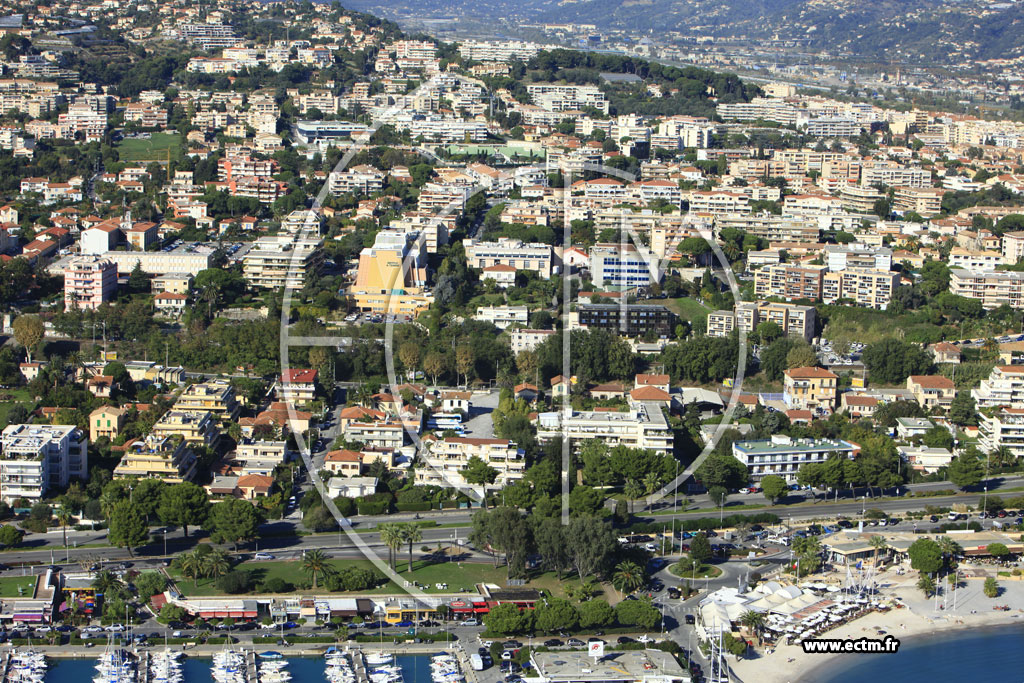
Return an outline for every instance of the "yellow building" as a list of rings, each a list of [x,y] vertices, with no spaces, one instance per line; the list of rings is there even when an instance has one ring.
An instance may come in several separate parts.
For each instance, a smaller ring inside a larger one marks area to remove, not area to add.
[[[414,316],[429,307],[434,298],[426,289],[426,245],[418,232],[403,232],[392,230],[383,230],[377,234],[374,245],[362,250],[355,284],[348,291],[355,308],[376,313],[385,313]]]
[[[236,399],[235,392],[229,381],[224,379],[216,379],[205,382],[191,385],[185,388],[175,403],[175,409],[190,412],[211,412],[216,418],[226,421],[236,419],[240,411],[240,407]]]
[[[838,376],[830,371],[816,367],[802,367],[789,369],[784,372],[784,385],[783,400],[788,407],[795,409],[808,409],[825,408],[831,410],[835,406]]]
[[[112,441],[117,438],[124,423],[126,410],[116,406],[102,406],[91,412],[89,416],[90,441],[95,442],[101,437],[106,437]]]
[[[187,448],[184,440],[179,436],[165,437],[157,437],[150,435],[144,440],[131,443],[113,473],[114,478],[126,478],[130,477],[159,479],[170,484],[194,480],[196,473],[197,458],[191,450]]]

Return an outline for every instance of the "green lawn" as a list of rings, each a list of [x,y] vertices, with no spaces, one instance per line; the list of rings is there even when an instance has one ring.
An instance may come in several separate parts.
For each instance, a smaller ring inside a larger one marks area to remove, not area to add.
[[[686,297],[676,299],[666,300],[667,307],[674,311],[681,319],[691,322],[695,320],[706,320],[707,314],[711,309],[700,302],[694,299]]]
[[[15,598],[20,597],[31,598],[36,582],[36,577],[32,575],[27,576],[9,577],[0,578],[0,598]],[[19,587],[23,589],[22,593],[18,592]]]
[[[495,568],[490,563],[435,563],[424,560],[414,560],[411,580],[423,587],[424,592],[442,592],[435,588],[435,583],[447,583],[448,587],[444,592],[472,591],[476,583],[486,582],[504,585],[506,580],[505,568]],[[284,561],[248,561],[239,564],[234,568],[251,572],[256,583],[277,577],[297,586],[305,584],[311,578],[303,571],[300,560]],[[191,578],[182,578],[174,568],[169,571],[183,593],[194,596],[219,595],[220,591],[211,579],[201,579],[196,586]],[[336,568],[352,566],[367,569],[374,567],[369,560],[334,560],[330,563]],[[389,582],[372,590],[359,593],[378,594],[403,593],[404,587]],[[406,556],[402,553],[397,568],[402,577],[408,576]],[[297,592],[308,592],[307,588]]]
[[[149,161],[166,161],[169,149],[171,159],[178,159],[181,155],[181,136],[177,133],[153,133],[149,139],[125,139],[117,146],[120,161],[126,162]]]
[[[35,404],[28,389],[24,387],[19,388],[0,390],[0,425],[7,425],[7,417],[9,412],[15,405],[22,404],[29,411],[34,410]]]

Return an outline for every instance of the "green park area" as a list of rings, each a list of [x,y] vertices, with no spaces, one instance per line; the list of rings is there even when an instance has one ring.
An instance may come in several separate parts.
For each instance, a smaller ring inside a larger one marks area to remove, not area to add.
[[[667,300],[667,307],[678,315],[680,319],[692,322],[699,320],[705,321],[708,313],[711,309],[695,299],[688,297]]]
[[[118,146],[119,159],[123,162],[136,162],[167,161],[169,155],[171,159],[179,159],[181,155],[181,135],[177,133],[154,133],[148,138],[129,138],[122,141]]]

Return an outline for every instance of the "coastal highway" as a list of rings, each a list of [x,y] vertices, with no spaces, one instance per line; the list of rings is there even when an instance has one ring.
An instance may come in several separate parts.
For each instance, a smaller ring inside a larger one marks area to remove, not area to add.
[[[126,549],[108,547],[106,532],[68,531],[69,548],[65,549],[61,532],[29,535],[21,547],[0,552],[0,562],[6,565],[90,562],[153,558],[172,556],[192,548],[206,534],[194,529],[186,539],[180,529],[166,533],[166,549],[159,529],[152,535],[156,542],[138,549],[131,556]],[[949,507],[957,503],[977,507],[985,493],[969,492],[949,496],[886,498],[840,498],[837,503],[832,500],[773,506],[755,510],[735,510],[739,514],[773,513],[789,524],[835,518],[838,514],[855,520],[866,509],[879,509],[893,516],[924,509],[926,505]],[[305,549],[320,548],[337,557],[362,557],[362,550],[343,532],[297,535],[295,520],[285,520],[267,522],[261,529],[262,537],[254,543],[240,549],[240,554],[250,554],[257,551],[268,552],[280,558],[300,556]],[[429,516],[421,514],[422,519],[432,518],[448,526],[422,529],[423,538],[419,545],[449,547],[462,546],[464,559],[486,559],[484,555],[473,552],[467,544],[472,512],[460,511]],[[358,537],[380,556],[386,556],[387,550],[373,526],[384,521],[412,521],[413,514],[355,520]],[[673,519],[680,520],[714,517],[719,510],[704,508],[698,511],[659,514],[639,515],[638,520],[671,525]],[[990,481],[989,495],[1024,484],[1024,479],[1017,477]],[[733,497],[730,502],[751,503],[764,501],[759,494]],[[733,514],[728,502],[723,514]]]

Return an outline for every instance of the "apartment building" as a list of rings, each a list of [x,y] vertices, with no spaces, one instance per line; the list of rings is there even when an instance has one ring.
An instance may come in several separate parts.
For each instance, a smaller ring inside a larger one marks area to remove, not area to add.
[[[536,55],[541,49],[540,45],[533,43],[518,41],[483,41],[470,40],[459,42],[459,51],[461,56],[468,60],[483,62],[508,62],[516,59],[525,62]]]
[[[932,217],[941,213],[942,198],[946,191],[945,189],[929,187],[899,187],[895,188],[893,207],[896,212],[914,212],[926,218]]]
[[[358,269],[355,282],[348,291],[356,308],[379,313],[414,315],[428,307],[433,299],[426,290],[426,273],[427,255],[426,244],[417,231],[405,232],[388,229],[377,233],[373,246],[365,248],[360,252]]]
[[[343,430],[346,440],[362,443],[364,447],[391,451],[400,449],[404,443],[405,428],[401,422],[389,420],[363,422],[359,421],[353,421],[346,424]]]
[[[282,399],[287,403],[301,406],[310,404],[316,397],[318,371],[314,369],[288,369],[282,372],[280,379]]]
[[[83,432],[73,425],[12,424],[7,426],[0,435],[0,499],[10,504],[22,497],[34,503],[44,499],[50,490],[65,488],[73,478],[83,481],[88,480],[88,441]]]
[[[591,248],[589,256],[591,278],[595,286],[603,289],[622,290],[648,286],[660,281],[662,276],[658,262],[646,249],[642,252],[632,243],[625,244],[598,244]]]
[[[223,182],[245,178],[258,178],[266,180],[270,180],[276,171],[277,162],[273,160],[258,159],[248,155],[230,155],[218,160],[218,180]]]
[[[179,396],[175,403],[175,409],[183,411],[199,413],[207,412],[212,413],[220,422],[225,422],[237,420],[240,410],[240,406],[236,398],[235,390],[227,379],[212,379],[205,382],[193,384],[186,387]]]
[[[724,191],[691,191],[688,196],[689,212],[711,214],[715,216],[733,214],[745,214],[750,212],[749,199],[748,194]]]
[[[93,255],[86,255],[72,259],[64,269],[64,297],[65,309],[96,310],[104,303],[116,297],[118,268],[115,263],[102,257]]]
[[[1002,237],[1001,250],[1003,262],[1008,265],[1018,264],[1024,257],[1024,231],[1004,233]]]
[[[196,412],[171,409],[164,414],[153,426],[151,434],[157,438],[180,436],[188,446],[196,445],[214,448],[220,438],[220,432],[217,426],[216,418],[208,411]]]
[[[766,266],[755,273],[755,296],[759,299],[771,297],[778,297],[786,300],[805,299],[817,302],[821,297],[823,280],[826,269],[822,266],[814,266],[802,267],[783,264]]]
[[[824,250],[828,270],[832,272],[842,271],[848,268],[862,268],[883,271],[891,271],[892,261],[892,250],[886,247],[878,247],[856,242],[844,245],[826,245]]]
[[[503,330],[513,325],[524,325],[528,324],[529,310],[527,306],[516,306],[503,305],[499,306],[488,306],[478,307],[473,319],[484,322],[489,322],[499,329]]]
[[[476,457],[498,472],[495,482],[486,485],[486,490],[499,490],[523,478],[526,466],[524,450],[517,447],[515,443],[505,439],[487,438],[451,437],[435,440],[428,438],[424,440],[425,449],[420,453],[417,463],[417,480],[425,484],[463,488],[472,486],[465,481],[461,473],[471,458]]]
[[[379,192],[383,189],[385,177],[384,173],[371,166],[363,164],[343,171],[330,173],[328,177],[328,187],[331,194],[335,196],[341,196],[346,194],[363,195],[368,195]]]
[[[538,416],[538,441],[543,444],[557,437],[575,440],[598,439],[612,447],[622,445],[632,448],[650,449],[659,453],[670,454],[673,449],[673,434],[660,405],[656,403],[639,402],[622,412],[592,411],[573,411],[568,415],[562,412],[545,412]]]
[[[167,436],[161,437],[151,434],[142,440],[137,440],[130,443],[113,473],[115,479],[129,478],[150,479],[158,479],[170,484],[193,481],[197,474],[197,459],[194,453],[186,444],[185,440],[179,436]]]
[[[509,331],[510,344],[511,350],[514,355],[522,351],[533,351],[548,339],[557,333],[553,330],[545,330],[520,328]]]
[[[882,194],[872,186],[844,185],[839,192],[842,207],[854,212],[868,214],[872,212],[876,201],[884,198]]]
[[[821,300],[828,305],[844,298],[861,306],[883,310],[887,308],[900,281],[899,273],[894,272],[856,268],[849,268],[839,272],[825,273],[822,280]]]
[[[535,271],[541,278],[550,279],[553,267],[553,254],[551,246],[543,243],[527,243],[511,238],[499,238],[497,242],[480,242],[474,239],[463,240],[467,263],[471,267],[481,269],[495,265],[507,265],[517,269]]]
[[[744,121],[744,122],[761,120],[771,121],[785,125],[797,125],[798,121],[804,116],[798,108],[780,99],[758,97],[746,102],[719,104],[716,110],[719,116],[724,120]]]
[[[984,308],[990,310],[1006,304],[1015,309],[1024,308],[1024,272],[1008,271],[989,272],[971,271],[953,267],[950,271],[950,290],[952,294],[981,301]]]
[[[597,86],[548,83],[535,83],[527,85],[527,90],[534,104],[549,112],[559,112],[580,111],[587,107],[592,107],[607,115],[609,108],[609,103],[604,94]]]
[[[786,435],[775,435],[769,440],[739,441],[733,443],[732,450],[733,456],[747,467],[751,479],[755,484],[768,475],[773,474],[783,477],[788,483],[797,483],[797,473],[802,466],[808,463],[821,463],[836,455],[852,460],[859,451],[859,447],[852,443],[838,439],[794,439]]]
[[[229,458],[226,463],[232,473],[242,475],[256,474],[266,476],[273,476],[276,467],[287,462],[288,458],[287,442],[283,441],[261,440],[254,440],[239,443],[235,451]]]
[[[827,369],[812,367],[791,368],[784,371],[784,385],[783,400],[790,409],[810,410],[816,410],[820,409],[830,411],[835,407],[837,394],[838,376]]]
[[[720,215],[715,217],[716,234],[727,228],[736,228],[762,238],[771,243],[784,242],[817,243],[822,235],[817,219],[791,215],[778,216],[768,213],[752,214]]]
[[[865,187],[883,185],[904,189],[919,188],[931,188],[931,171],[923,168],[903,166],[893,162],[868,162],[862,166],[861,175],[861,185]]]
[[[949,268],[958,268],[970,271],[985,272],[994,271],[999,266],[1004,264],[1002,253],[997,251],[979,251],[967,249],[960,247],[954,247],[949,253]]]
[[[643,304],[579,304],[575,313],[575,326],[590,329],[604,329],[621,336],[636,338],[652,333],[662,339],[670,338],[673,333],[676,317],[674,313],[664,306]]]
[[[812,137],[835,138],[848,138],[860,135],[863,129],[863,124],[854,119],[846,117],[821,117],[810,119],[807,124],[807,134]]]
[[[212,266],[216,247],[194,243],[186,243],[168,251],[107,251],[101,254],[103,258],[116,264],[118,272],[129,273],[138,265],[145,274],[160,275],[168,273],[188,273],[194,276]]]
[[[1015,458],[1024,457],[1024,408],[1004,408],[990,414],[984,413],[979,413],[979,447],[984,451],[990,453],[1006,447]]]
[[[978,387],[971,390],[971,396],[975,399],[977,409],[1002,407],[1018,409],[1024,409],[1024,366],[1018,365],[995,366],[988,377],[980,382]]]
[[[309,278],[315,278],[320,271],[323,261],[322,240],[318,238],[303,237],[298,234],[279,234],[260,236],[243,258],[243,275],[252,287],[278,290],[283,287],[294,290],[301,289]]]
[[[816,308],[809,306],[762,301],[758,302],[741,302],[734,311],[724,310],[709,312],[707,324],[707,336],[728,337],[737,326],[749,333],[753,331],[763,322],[772,322],[778,325],[787,336],[802,338],[810,344],[815,335],[816,325]]]

